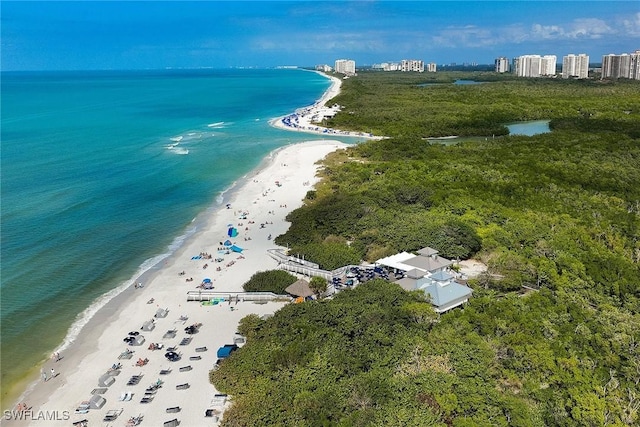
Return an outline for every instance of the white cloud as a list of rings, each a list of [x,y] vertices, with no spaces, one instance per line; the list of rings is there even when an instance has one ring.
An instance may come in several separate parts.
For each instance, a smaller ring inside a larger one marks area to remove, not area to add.
[[[568,40],[577,40],[582,39],[591,40],[600,39],[608,36],[621,37],[640,37],[640,13],[628,18],[622,19],[618,24],[610,23],[598,18],[583,18],[575,19],[567,23],[535,23],[528,26],[521,24],[513,24],[501,27],[483,28],[474,26],[456,27],[449,27],[441,30],[431,36],[431,41],[441,47],[483,47],[507,44],[541,41]]]
[[[530,37],[533,40],[556,40],[579,39],[598,39],[608,35],[614,34],[617,32],[603,20],[595,18],[583,18],[576,19],[565,25],[549,25],[535,24],[531,26]]]
[[[630,37],[640,37],[640,12],[636,13],[636,14],[629,17],[622,18],[620,21],[620,26],[623,30],[623,33]]]

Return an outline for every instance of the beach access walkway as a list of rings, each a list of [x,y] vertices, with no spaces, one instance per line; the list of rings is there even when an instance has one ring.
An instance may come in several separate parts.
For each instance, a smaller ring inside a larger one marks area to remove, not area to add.
[[[283,249],[269,249],[267,251],[269,256],[276,260],[279,263],[277,268],[311,277],[321,277],[331,283],[335,277],[343,277],[352,266],[344,266],[332,271],[320,269],[318,264],[313,263],[303,259],[287,255]]]
[[[292,297],[288,295],[281,295],[270,292],[226,292],[210,290],[199,290],[195,291],[187,291],[187,301],[196,301],[200,302],[205,301],[212,301],[217,304],[220,303],[227,302],[228,304],[242,302],[265,303],[270,301],[287,302],[293,301]]]

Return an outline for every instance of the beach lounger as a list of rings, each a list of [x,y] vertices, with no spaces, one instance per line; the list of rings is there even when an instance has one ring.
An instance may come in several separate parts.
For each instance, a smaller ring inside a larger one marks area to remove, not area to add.
[[[227,399],[227,395],[225,394],[215,394],[211,402],[213,406],[224,406],[224,403],[225,405]]]
[[[88,425],[88,419],[84,419],[82,420],[76,421],[71,424],[75,427],[87,427]]]
[[[188,337],[186,337],[182,339],[179,345],[183,346],[187,345],[191,342],[192,338]]]
[[[195,349],[195,352],[205,352],[207,351],[207,347],[206,346],[204,347],[199,347]]]
[[[179,425],[179,421],[176,419],[175,419],[168,421],[164,422],[163,426],[166,427],[176,427]]]
[[[127,427],[131,427],[139,425],[142,421],[143,419],[143,415],[139,415],[136,417],[131,417],[128,421],[126,425]]]
[[[78,414],[85,414],[89,412],[90,406],[90,402],[88,401],[84,401],[76,408],[75,413]]]
[[[171,369],[164,369],[159,372],[159,375],[167,375],[171,373]]]
[[[179,370],[181,372],[186,372],[192,370],[192,367],[190,365],[186,365],[188,366],[180,367]]]
[[[122,409],[118,410],[108,410],[103,419],[103,421],[108,422],[113,421],[121,414],[123,410]]]
[[[120,354],[118,358],[120,360],[127,359],[131,359],[133,355],[133,351],[125,351]]]
[[[168,330],[163,336],[163,338],[167,339],[168,338],[173,338],[175,337],[177,333],[177,329],[171,329],[173,330]]]
[[[178,406],[174,407],[172,407],[166,408],[166,412],[169,413],[176,413],[181,411],[181,408]]]
[[[198,360],[201,360],[201,356],[192,356],[188,359],[194,361]]]
[[[153,397],[150,397],[146,396],[141,399],[140,403],[145,404],[149,403],[153,401]]]
[[[135,375],[131,377],[127,383],[127,385],[137,385],[140,381],[142,379],[142,375]]]
[[[119,401],[129,401],[132,399],[133,395],[133,393],[131,392],[123,392],[120,396]]]
[[[104,394],[107,390],[107,388],[96,388],[91,391],[92,396],[93,395],[98,394]]]
[[[176,390],[185,390],[189,388],[190,387],[189,383],[186,383],[182,384],[176,385]]]

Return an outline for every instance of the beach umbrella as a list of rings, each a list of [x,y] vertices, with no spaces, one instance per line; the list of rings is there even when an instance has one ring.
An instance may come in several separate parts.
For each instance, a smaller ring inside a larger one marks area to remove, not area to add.
[[[233,243],[229,240],[227,240],[224,242],[224,246],[231,246],[232,244]]]
[[[204,280],[203,278],[203,283],[211,283],[211,279],[209,278],[205,278]]]

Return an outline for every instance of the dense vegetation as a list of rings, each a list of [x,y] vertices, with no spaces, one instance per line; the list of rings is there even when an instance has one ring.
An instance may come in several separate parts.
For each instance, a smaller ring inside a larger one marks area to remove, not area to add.
[[[291,305],[266,321],[248,319],[249,344],[212,376],[216,385],[236,398],[224,425],[379,425],[406,426],[547,425],[570,426],[640,425],[640,84],[633,82],[614,83],[537,80],[506,81],[479,85],[418,87],[425,75],[373,73],[346,80],[338,102],[346,108],[333,120],[336,127],[355,129],[390,135],[390,139],[368,142],[334,154],[325,161],[323,180],[308,196],[305,206],[289,214],[293,226],[276,241],[299,249],[329,245],[366,260],[432,245],[448,257],[476,257],[489,265],[489,273],[471,282],[475,295],[465,307],[436,317],[421,297],[379,280],[339,295],[332,301]],[[552,119],[553,133],[528,137],[508,136],[450,146],[432,145],[423,136],[478,133],[517,119]],[[537,291],[522,293],[523,286]]]
[[[249,292],[272,292],[280,295],[282,294],[286,294],[285,289],[297,280],[297,277],[283,270],[270,270],[255,273],[251,277],[243,286],[244,291]]]
[[[340,129],[361,131],[394,137],[437,137],[453,135],[464,136],[482,136],[505,135],[509,132],[504,125],[515,121],[582,117],[597,113],[598,119],[637,123],[638,109],[638,85],[637,81],[597,82],[578,80],[532,79],[516,78],[510,75],[503,76],[493,73],[428,73],[422,74],[397,72],[393,73],[367,73],[344,81],[341,94],[331,101],[344,106],[344,111],[325,123],[329,126]],[[458,79],[471,79],[485,83],[474,85],[455,85],[450,83]],[[625,118],[620,115],[625,111],[634,111],[634,115]]]

